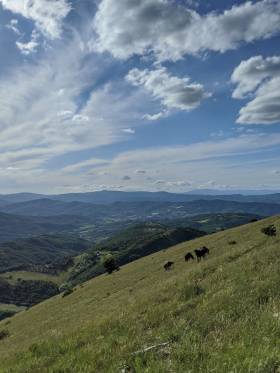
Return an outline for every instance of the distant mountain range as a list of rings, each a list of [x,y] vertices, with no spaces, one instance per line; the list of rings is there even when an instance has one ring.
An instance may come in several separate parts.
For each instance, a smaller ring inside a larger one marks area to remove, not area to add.
[[[86,218],[91,221],[112,219],[117,221],[122,220],[154,220],[178,218],[200,214],[225,213],[244,213],[255,214],[265,216],[280,214],[280,203],[274,202],[263,202],[255,201],[253,202],[237,201],[222,199],[200,199],[188,202],[147,201],[127,202],[116,202],[111,204],[105,205],[81,202],[65,202],[49,199],[38,199],[30,201],[15,203],[0,207],[0,211],[11,214],[26,216],[37,216],[42,217],[63,215],[64,216],[76,216]]]
[[[107,237],[121,229],[124,223],[127,227],[127,222],[154,221],[162,222],[187,218],[203,214],[239,214],[263,216],[270,216],[280,214],[280,194],[254,195],[218,195],[175,194],[164,192],[135,192],[102,191],[90,193],[77,193],[47,196],[38,194],[24,193],[5,195],[0,196],[0,242],[8,241],[21,238],[45,234],[53,234],[66,232],[76,233],[94,242]]]
[[[0,207],[12,204],[46,199],[55,201],[66,202],[78,202],[96,204],[112,204],[118,202],[189,202],[197,200],[213,200],[217,199],[222,200],[242,202],[253,202],[280,203],[280,193],[270,193],[266,190],[262,191],[251,191],[239,191],[243,193],[219,191],[208,189],[184,193],[154,192],[133,192],[111,191],[102,191],[83,193],[74,193],[54,195],[48,195],[28,193],[21,193],[4,195],[0,195]]]

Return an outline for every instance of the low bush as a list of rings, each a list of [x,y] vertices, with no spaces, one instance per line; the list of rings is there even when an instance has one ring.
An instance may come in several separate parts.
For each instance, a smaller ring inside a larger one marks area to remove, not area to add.
[[[68,296],[73,293],[74,290],[72,289],[74,288],[69,287],[65,288],[65,289],[62,295],[63,298],[67,296]]]
[[[263,233],[268,236],[276,236],[277,231],[275,226],[274,225],[270,225],[266,227],[261,230],[262,232]]]
[[[2,340],[8,337],[10,334],[8,330],[0,330],[0,340]]]

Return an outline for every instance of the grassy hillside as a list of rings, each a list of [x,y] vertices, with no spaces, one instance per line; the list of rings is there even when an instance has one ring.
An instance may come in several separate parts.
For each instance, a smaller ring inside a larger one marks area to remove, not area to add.
[[[266,220],[196,239],[141,259],[123,267],[112,275],[103,275],[88,282],[65,298],[59,295],[0,323],[0,330],[4,336],[0,342],[0,373],[45,372],[51,373],[66,372],[89,373],[142,372],[159,373],[168,372],[271,373],[279,371],[280,365],[279,343],[280,339],[280,254],[280,218],[275,217]],[[210,256],[201,263],[185,263],[183,258],[185,253],[203,245],[209,246]],[[277,237],[266,237],[260,229],[272,223],[278,228]],[[176,262],[173,270],[165,272],[162,267],[166,259]],[[157,346],[148,351],[144,352],[145,347]]]
[[[102,240],[107,239],[136,224],[143,222],[151,221],[155,223],[161,223],[167,226],[175,228],[182,227],[187,227],[204,231],[210,233],[248,223],[255,218],[261,219],[261,216],[255,214],[241,213],[227,213],[221,214],[206,214],[180,218],[170,218],[169,214],[164,214],[156,219],[146,219],[138,221],[134,219],[130,220],[123,220],[109,219],[97,220],[93,222],[89,222],[84,224],[80,223],[76,230],[80,236],[97,244],[101,242]],[[66,217],[64,216],[62,220]]]
[[[208,233],[213,233],[218,231],[227,229],[242,225],[249,223],[253,220],[259,220],[263,217],[255,214],[237,213],[218,213],[216,214],[206,214],[193,216],[181,219],[167,220],[163,223],[171,227],[192,227],[190,228],[201,230]]]
[[[119,265],[126,264],[142,257],[172,246],[179,243],[203,236],[205,233],[196,229],[188,228],[171,228],[162,224],[149,222],[136,224],[123,230],[112,237],[93,247],[94,248],[76,259],[74,267],[69,271],[68,282],[71,286],[76,285],[105,272],[103,264],[103,257],[109,254],[113,255]]]

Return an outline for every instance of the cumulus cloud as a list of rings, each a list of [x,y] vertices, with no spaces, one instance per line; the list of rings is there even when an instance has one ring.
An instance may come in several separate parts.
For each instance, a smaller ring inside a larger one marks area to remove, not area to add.
[[[2,4],[3,8],[33,21],[38,29],[46,36],[52,39],[54,39],[60,36],[62,29],[63,20],[67,16],[71,9],[71,5],[65,0],[0,0],[0,4]]]
[[[168,109],[176,109],[188,111],[197,107],[203,99],[209,97],[209,94],[204,91],[203,85],[195,83],[190,83],[189,78],[181,78],[170,75],[164,67],[153,70],[140,70],[136,68],[131,70],[126,77],[127,80],[135,86],[143,86],[155,99],[160,100],[161,104]],[[164,112],[151,116],[153,115],[146,115],[146,118],[150,120],[154,120],[158,119],[164,115]]]
[[[264,80],[268,78],[280,76],[280,56],[276,56],[264,58],[261,56],[256,56],[244,61],[242,61],[238,67],[234,71],[231,78],[232,83],[237,84],[237,86],[233,93],[233,97],[238,99],[245,98],[250,93],[254,91]]]
[[[263,0],[255,3],[248,1],[243,4],[234,6],[220,14],[212,12],[201,16],[197,11],[193,10],[169,0],[144,0],[140,1],[122,0],[101,0],[94,21],[94,29],[98,39],[94,47],[101,52],[110,52],[115,58],[126,59],[134,55],[143,55],[152,53],[160,60],[179,60],[186,54],[196,54],[202,51],[209,50],[221,52],[236,48],[243,42],[251,42],[255,40],[267,38],[280,31],[280,4],[278,0]]]
[[[271,124],[280,122],[280,56],[276,56],[264,58],[261,56],[256,56],[242,62],[234,71],[231,78],[232,83],[237,85],[232,96],[237,99],[242,99],[251,98],[251,101],[240,110],[239,116],[237,122],[243,124]]]

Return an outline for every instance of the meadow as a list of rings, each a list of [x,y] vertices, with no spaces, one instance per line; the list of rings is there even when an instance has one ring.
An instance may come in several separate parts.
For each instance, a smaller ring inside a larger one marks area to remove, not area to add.
[[[167,372],[206,373],[210,372],[229,373],[274,373],[280,371],[280,255],[280,218],[274,217],[193,240],[145,257],[127,265],[111,275],[102,275],[79,286],[68,296],[59,295],[1,322],[0,331],[7,331],[7,336],[0,341],[0,373],[37,373],[91,373],[136,372],[163,373]],[[210,249],[210,254],[202,263],[184,261],[185,253],[205,245]],[[274,223],[279,233],[276,237],[268,237],[262,233],[261,228]],[[175,261],[174,269],[167,272],[162,269],[166,260]]]

